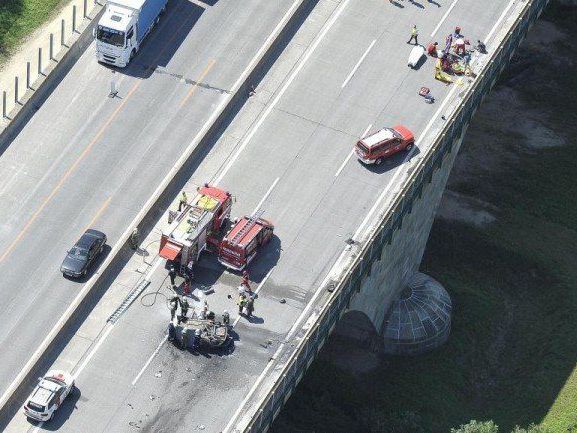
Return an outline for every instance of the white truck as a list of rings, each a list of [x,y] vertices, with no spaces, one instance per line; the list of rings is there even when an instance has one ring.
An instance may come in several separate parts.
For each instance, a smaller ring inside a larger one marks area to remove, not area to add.
[[[159,20],[161,14],[165,11],[168,0],[108,0],[104,12],[95,29],[94,33],[96,40],[96,56],[98,61],[124,68],[136,54],[142,42]]]

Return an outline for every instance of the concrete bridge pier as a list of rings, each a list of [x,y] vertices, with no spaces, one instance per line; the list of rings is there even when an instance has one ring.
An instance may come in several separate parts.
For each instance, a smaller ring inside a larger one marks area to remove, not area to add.
[[[417,354],[434,348],[446,341],[450,330],[451,304],[450,297],[440,283],[418,271],[433,221],[455,159],[466,131],[465,126],[461,134],[453,143],[451,152],[444,158],[441,167],[434,172],[429,182],[425,182],[420,197],[414,201],[411,211],[404,216],[401,227],[393,233],[390,243],[385,243],[380,254],[360,286],[360,290],[352,297],[346,312],[335,329],[336,334],[352,338],[366,347],[367,343],[373,350],[393,354]]]

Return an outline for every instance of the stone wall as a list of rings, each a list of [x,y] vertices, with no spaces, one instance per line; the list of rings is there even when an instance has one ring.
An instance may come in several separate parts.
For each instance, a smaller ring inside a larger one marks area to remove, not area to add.
[[[467,126],[483,98],[488,93],[507,64],[531,25],[539,16],[548,0],[529,0],[522,3],[523,9],[483,67],[483,71],[469,90],[460,94],[462,98],[451,114],[447,115],[447,121],[429,151],[424,154],[399,191],[382,215],[367,239],[358,244],[348,263],[344,264],[340,272],[327,282],[325,289],[317,299],[310,302],[310,313],[280,347],[271,359],[267,376],[249,396],[242,409],[243,417],[235,422],[233,431],[252,432],[265,432],[293,391],[343,314],[347,311],[356,310],[365,314],[376,327],[376,331],[382,334],[388,308],[414,273],[418,270],[434,216]]]
[[[433,174],[432,181],[424,186],[420,200],[415,201],[411,212],[404,217],[400,230],[395,231],[392,237],[390,245],[383,249],[379,260],[374,263],[368,276],[363,282],[360,292],[355,295],[350,304],[349,309],[362,311],[368,316],[375,326],[377,333],[383,335],[386,315],[392,302],[397,299],[411,277],[418,271],[436,211],[443,193],[457,153],[461,145],[465,131],[455,141],[452,152],[446,156],[440,169]],[[341,328],[337,331],[342,335],[345,331]]]

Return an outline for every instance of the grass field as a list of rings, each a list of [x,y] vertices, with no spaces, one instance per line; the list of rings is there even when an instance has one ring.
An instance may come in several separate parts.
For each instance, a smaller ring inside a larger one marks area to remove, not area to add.
[[[66,0],[0,0],[0,63],[32,32],[48,20],[60,6],[66,3]]]
[[[320,432],[441,433],[472,419],[482,420],[493,419],[507,433],[516,425],[540,424],[557,433],[577,430],[577,50],[571,42],[577,38],[577,7],[570,9],[553,4],[543,18],[546,22],[535,26],[532,39],[521,48],[519,57],[502,79],[500,85],[479,112],[470,128],[450,181],[456,200],[473,199],[496,220],[484,226],[468,222],[466,217],[455,219],[436,218],[421,269],[441,281],[452,296],[454,306],[453,331],[448,343],[438,351],[421,357],[385,359],[374,372],[355,375],[342,371],[323,357],[314,363],[274,425],[274,433]]]

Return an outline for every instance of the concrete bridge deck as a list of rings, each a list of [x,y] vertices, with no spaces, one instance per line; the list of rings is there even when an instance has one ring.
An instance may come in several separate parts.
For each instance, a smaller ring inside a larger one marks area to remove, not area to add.
[[[0,314],[0,345],[7,348],[17,339],[17,346],[3,352],[0,367],[0,396],[4,392],[45,336],[84,286],[86,279],[79,282],[62,278],[59,268],[66,252],[89,225],[108,233],[108,245],[113,246],[194,137],[199,132],[292,4],[294,0],[278,0],[273,2],[221,0],[197,4],[182,0],[171,0],[168,10],[134,61],[127,69],[116,72],[96,62],[93,43],[63,80],[14,139],[0,142]],[[118,98],[108,98],[112,79],[117,83]]]
[[[242,430],[250,421],[250,411],[255,409],[275,374],[282,371],[281,357],[290,355],[304,329],[310,328],[315,311],[331,294],[324,289],[335,268],[345,264],[352,252],[346,240],[362,241],[380,215],[379,205],[391,201],[403,180],[431,145],[444,124],[442,116],[459,103],[460,94],[470,83],[448,87],[434,80],[430,58],[418,71],[405,66],[410,48],[406,43],[412,23],[420,28],[420,43],[440,40],[458,24],[468,38],[486,40],[490,48],[497,44],[493,38],[509,25],[510,15],[524,5],[521,1],[481,3],[470,0],[451,2],[400,2],[400,7],[374,0],[321,0],[249,101],[194,172],[186,190],[211,179],[237,196],[232,215],[241,216],[262,205],[268,218],[275,222],[277,236],[253,265],[251,275],[260,292],[254,320],[233,318],[237,340],[229,353],[216,355],[183,352],[164,341],[168,311],[163,295],[169,294],[163,262],[150,258],[133,257],[97,307],[54,364],[76,371],[78,391],[50,423],[33,427],[18,413],[6,431],[40,430],[83,431],[181,431],[195,429],[211,432]],[[395,123],[403,123],[415,132],[418,147],[410,154],[402,154],[376,169],[360,165],[350,153],[356,139],[370,130]],[[215,292],[206,298],[213,311],[234,310],[234,304],[226,295],[234,295],[239,276],[224,272],[212,257],[205,256],[197,273],[198,284],[214,284]],[[151,281],[144,295],[113,325],[105,325],[106,314],[125,293],[119,287],[134,284],[144,273]],[[423,84],[431,88],[438,102],[428,106],[416,93]],[[143,243],[154,254],[155,229]],[[197,290],[195,296],[204,301]]]

